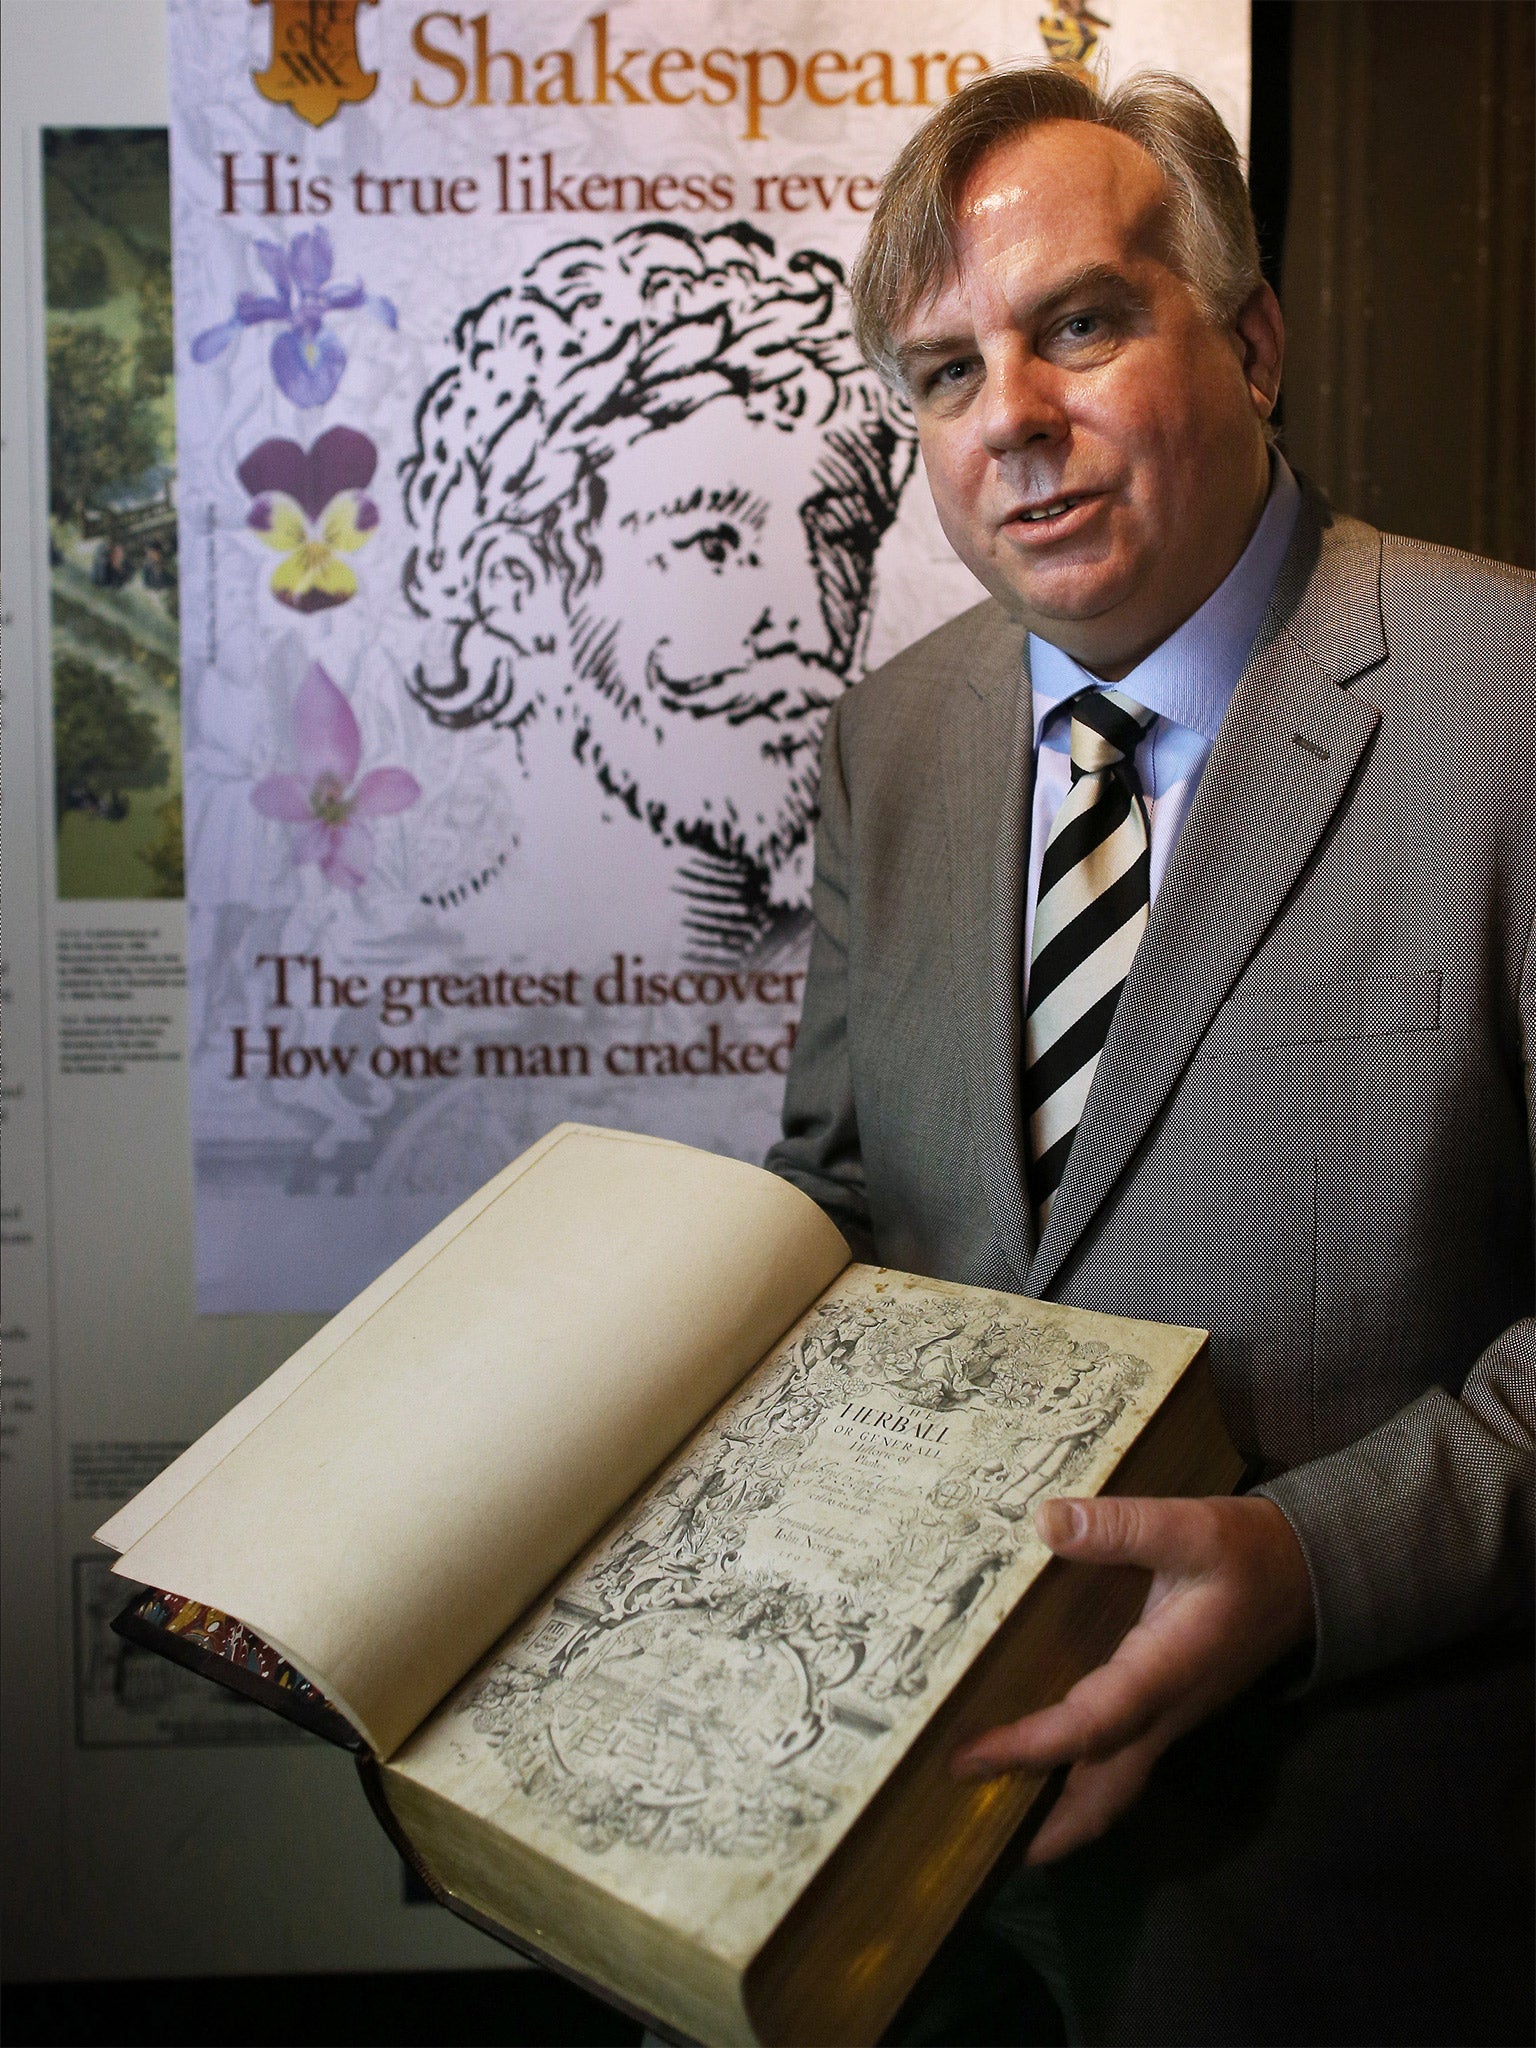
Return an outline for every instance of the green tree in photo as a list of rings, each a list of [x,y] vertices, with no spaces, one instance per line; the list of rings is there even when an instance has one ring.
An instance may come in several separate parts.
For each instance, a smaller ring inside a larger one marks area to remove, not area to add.
[[[68,810],[83,810],[109,819],[126,814],[125,791],[154,788],[168,782],[171,764],[152,717],[135,705],[129,692],[106,672],[74,656],[62,655],[54,662],[54,729],[56,808],[60,820]]]
[[[46,290],[49,309],[72,311],[95,309],[103,305],[110,291],[110,273],[106,256],[98,241],[65,234],[49,234],[46,241]]]
[[[185,893],[185,883],[182,798],[178,792],[157,807],[154,829],[139,849],[139,857],[155,878],[155,895],[180,899]]]
[[[85,507],[99,495],[148,468],[159,457],[159,433],[143,399],[128,385],[128,347],[101,328],[84,326],[50,336],[48,349],[50,497],[55,513],[80,519]]]
[[[85,507],[100,494],[143,472],[158,459],[159,445],[155,422],[144,399],[134,395],[127,384],[128,352],[125,345],[99,327],[83,326],[49,336],[48,353],[50,507],[56,516],[81,521]]]
[[[139,284],[137,296],[138,328],[133,388],[136,395],[155,400],[163,393],[172,375],[174,364],[171,278],[168,268],[157,267],[146,271]]]

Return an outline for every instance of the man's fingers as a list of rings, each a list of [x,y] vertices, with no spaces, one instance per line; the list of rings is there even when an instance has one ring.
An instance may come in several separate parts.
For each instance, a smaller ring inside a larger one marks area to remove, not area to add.
[[[1166,1743],[1160,1731],[1153,1731],[1140,1742],[1104,1760],[1079,1763],[1069,1773],[1062,1792],[1031,1843],[1026,1860],[1031,1866],[1050,1862],[1098,1838],[1136,1801]]]
[[[1152,1755],[1230,1697],[1277,1656],[1305,1637],[1311,1614],[1310,1582],[1304,1558],[1285,1518],[1267,1500],[1125,1499],[1054,1502],[1038,1514],[1040,1534],[1065,1557],[1152,1569],[1152,1583],[1142,1617],[1106,1663],[1084,1676],[1059,1703],[984,1734],[955,1759],[961,1775],[985,1775],[1012,1769],[1047,1771],[1063,1765],[1113,1767],[1108,1778],[1086,1777],[1079,1798],[1110,1798],[1134,1771],[1124,1758],[1150,1741]]]
[[[1070,1738],[1071,1723],[1062,1720],[1062,1709],[1059,1705],[1016,1722],[994,1728],[956,1754],[951,1764],[955,1775],[963,1777],[990,1777],[1015,1768],[1045,1772],[1075,1758],[1077,1751]]]
[[[1128,1497],[1106,1497],[1087,1499],[1052,1499],[1035,1509],[1035,1526],[1041,1538],[1054,1553],[1079,1562],[1131,1565],[1153,1570],[1201,1571],[1214,1560],[1216,1540],[1214,1521],[1202,1500]]]
[[[1176,1703],[1182,1689],[1181,1674],[1166,1669],[1156,1643],[1144,1629],[1133,1630],[1108,1662],[1088,1673],[1057,1703],[984,1735],[957,1755],[954,1768],[963,1775],[985,1775],[1012,1768],[1044,1770],[1113,1752],[1135,1740]]]

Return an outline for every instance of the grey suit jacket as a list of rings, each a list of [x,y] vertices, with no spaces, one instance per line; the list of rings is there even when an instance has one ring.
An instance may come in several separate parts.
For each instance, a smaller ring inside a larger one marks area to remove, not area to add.
[[[1313,1576],[1319,1682],[1529,1617],[1536,1342],[1529,1078],[1536,1026],[1536,577],[1338,519],[1310,492],[1273,599],[1215,745],[1123,994],[1043,1241],[1035,1243],[1020,1111],[1020,948],[1032,771],[1032,718],[1021,631],[990,601],[937,631],[852,690],[829,719],[823,761],[810,978],[773,1167],[818,1199],[862,1254],[900,1268],[1206,1329],[1229,1428],[1298,1533]]]

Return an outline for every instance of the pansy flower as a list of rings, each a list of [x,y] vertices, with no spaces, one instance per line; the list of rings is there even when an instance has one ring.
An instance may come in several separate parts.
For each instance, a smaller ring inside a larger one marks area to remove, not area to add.
[[[371,439],[355,430],[338,425],[320,436],[307,453],[293,440],[270,439],[260,444],[239,466],[237,474],[253,501],[245,523],[268,546],[283,556],[269,585],[280,603],[305,614],[345,603],[358,591],[357,576],[341,557],[361,549],[379,523],[379,509],[365,491],[376,469],[377,451]]]
[[[266,776],[252,788],[251,803],[262,816],[295,828],[290,852],[295,865],[318,864],[327,883],[354,892],[365,880],[373,860],[373,836],[364,820],[400,813],[418,801],[422,793],[416,778],[401,767],[378,767],[357,778],[362,754],[361,734],[350,704],[322,666],[312,663],[296,695],[291,716],[296,769]]]
[[[274,322],[281,324],[270,351],[270,364],[277,386],[297,407],[321,407],[335,392],[348,359],[345,347],[326,325],[327,315],[362,308],[394,330],[398,314],[390,299],[366,293],[363,283],[337,284],[330,282],[334,259],[330,237],[323,226],[296,234],[289,245],[257,241],[256,252],[275,288],[275,294],[239,293],[232,318],[197,335],[191,346],[192,360],[200,364],[215,360],[247,327]]]

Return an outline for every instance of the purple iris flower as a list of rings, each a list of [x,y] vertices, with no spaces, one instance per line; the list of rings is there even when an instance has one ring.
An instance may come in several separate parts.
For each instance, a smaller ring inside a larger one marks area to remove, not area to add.
[[[365,292],[362,282],[331,284],[334,256],[328,232],[321,226],[296,235],[287,247],[271,242],[258,242],[255,249],[275,288],[275,295],[240,292],[232,319],[198,334],[191,346],[192,359],[199,364],[215,360],[247,327],[272,322],[283,323],[270,351],[270,366],[279,388],[297,406],[307,409],[325,404],[335,392],[348,359],[344,346],[325,324],[329,314],[362,308],[393,330],[399,317],[390,299]]]
[[[263,777],[252,789],[249,801],[262,816],[295,828],[290,854],[295,865],[318,864],[327,883],[353,893],[362,886],[371,867],[374,849],[372,834],[364,820],[397,814],[417,803],[423,791],[414,776],[401,767],[376,767],[357,779],[363,750],[360,730],[349,703],[322,666],[312,663],[296,695],[292,716],[295,768]]]

